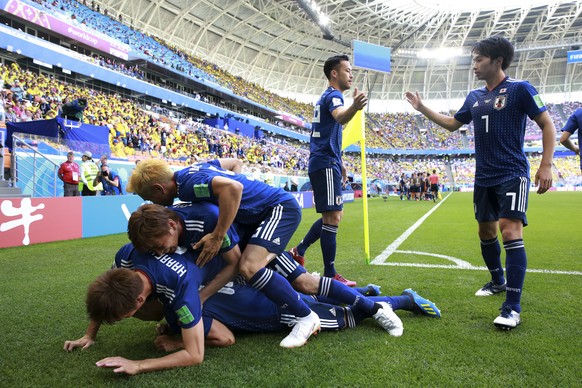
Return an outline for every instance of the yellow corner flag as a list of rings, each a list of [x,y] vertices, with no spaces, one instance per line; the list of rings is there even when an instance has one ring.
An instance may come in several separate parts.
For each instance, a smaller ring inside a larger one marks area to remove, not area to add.
[[[358,110],[352,119],[348,123],[342,133],[342,150],[355,143],[360,142],[362,181],[363,212],[364,228],[364,248],[366,261],[369,265],[370,261],[369,232],[368,214],[367,187],[366,167],[365,146],[365,118],[362,110]]]
[[[355,143],[359,141],[363,141],[364,139],[365,118],[362,110],[358,110],[356,114],[353,117],[348,123],[343,131],[342,136],[342,150]]]

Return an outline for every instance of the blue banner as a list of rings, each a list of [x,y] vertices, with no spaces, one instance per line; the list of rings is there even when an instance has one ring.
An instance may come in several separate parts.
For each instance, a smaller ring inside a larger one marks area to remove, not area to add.
[[[567,54],[567,63],[577,63],[582,62],[582,50],[577,50],[575,51],[568,51]]]

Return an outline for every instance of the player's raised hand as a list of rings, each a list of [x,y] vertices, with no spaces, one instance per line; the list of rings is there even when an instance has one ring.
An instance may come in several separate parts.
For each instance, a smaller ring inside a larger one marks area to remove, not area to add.
[[[358,109],[356,110],[361,110],[366,106],[368,101],[368,97],[363,92],[359,92],[357,86],[354,90],[353,100],[354,98],[353,105]]]
[[[418,92],[414,93],[407,91],[405,94],[405,98],[411,105],[415,110],[420,110],[420,109],[422,105],[422,100]]]

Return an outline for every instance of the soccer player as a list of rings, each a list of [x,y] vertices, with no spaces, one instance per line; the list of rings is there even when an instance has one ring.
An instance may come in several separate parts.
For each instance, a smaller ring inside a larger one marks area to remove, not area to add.
[[[562,129],[562,134],[560,138],[561,144],[578,155],[580,155],[579,145],[574,144],[570,137],[572,135],[579,129],[582,128],[582,108],[578,108],[568,119],[565,125]],[[582,171],[582,157],[579,163]],[[581,132],[578,132],[578,141],[580,141],[580,136]]]
[[[295,317],[285,308],[276,305],[255,289],[245,284],[232,282],[208,299],[204,306],[202,314],[205,330],[212,330],[211,336],[207,336],[206,342],[226,346],[233,345],[234,333],[245,332],[251,332],[260,333],[286,331],[289,325],[294,323]],[[312,310],[316,312],[321,319],[322,325],[322,331],[335,331],[347,328],[354,328],[359,323],[371,316],[357,307],[345,306],[335,300],[318,296],[309,296],[300,294]],[[438,318],[442,315],[435,304],[419,295],[412,289],[405,289],[400,296],[379,296],[379,286],[371,285],[356,289],[361,295],[365,295],[377,302],[382,302],[390,304],[394,310],[403,310],[431,317]],[[180,339],[175,336],[168,335],[158,341],[166,351],[172,351],[182,347]],[[222,328],[212,331],[215,321],[225,325],[231,332],[225,332]],[[173,328],[164,328],[171,332]],[[224,334],[224,338],[217,337]]]
[[[235,220],[240,224],[252,228],[253,232],[240,258],[239,271],[250,284],[260,290],[270,299],[278,305],[286,305],[298,317],[297,322],[288,336],[282,340],[280,345],[287,348],[302,346],[312,334],[320,330],[320,321],[316,314],[300,299],[291,285],[279,274],[266,267],[267,263],[283,251],[301,221],[301,209],[293,196],[283,190],[249,178],[240,174],[242,163],[235,159],[223,159],[197,164],[174,173],[165,161],[152,159],[142,161],[135,169],[129,180],[127,191],[135,192],[144,199],[163,205],[171,205],[176,197],[184,201],[209,201],[218,205],[219,209],[218,219],[214,230],[200,239],[193,249],[203,248],[196,264],[203,265],[215,256],[223,241],[226,232]]]
[[[127,244],[118,251],[115,260],[114,267],[123,267],[112,269],[98,277],[89,287],[86,300],[88,313],[91,321],[85,335],[78,340],[65,342],[64,350],[71,351],[78,347],[87,348],[93,344],[102,323],[111,324],[128,317],[139,316],[140,310],[156,297],[164,306],[164,314],[169,324],[180,328],[185,349],[162,357],[136,361],[120,357],[108,357],[97,362],[97,366],[105,368],[115,368],[113,372],[133,375],[145,372],[177,367],[194,365],[202,363],[204,358],[204,329],[201,317],[201,305],[198,289],[218,272],[222,263],[217,258],[202,269],[197,266],[189,255],[173,254],[154,255],[137,251],[132,244]],[[221,325],[217,323],[215,330],[219,329]]]
[[[128,225],[128,233],[135,247],[143,251],[152,251],[158,254],[175,252],[180,245],[188,244],[200,240],[200,233],[207,233],[212,230],[217,221],[218,215],[212,208],[217,206],[206,201],[183,205],[174,205],[169,210],[160,205],[151,204],[142,206],[131,215]],[[289,252],[283,252],[268,261],[265,268],[284,279],[292,285],[292,289],[308,294],[334,298],[342,303],[358,308],[374,318],[390,335],[399,336],[403,333],[402,323],[398,316],[392,311],[391,306],[365,297],[342,283],[330,278],[314,276],[307,274],[305,269],[296,263]],[[240,246],[243,252],[247,249],[249,242],[254,238],[255,228],[236,223],[237,234],[231,240],[240,236]],[[233,274],[224,268],[210,284],[214,293],[220,278],[223,286],[228,279],[222,273]],[[288,304],[279,298],[275,303],[281,306],[285,305],[292,314],[294,306]],[[184,229],[188,230],[189,227],[195,230],[194,237],[184,236]],[[184,213],[185,223],[180,221],[174,212]],[[298,303],[305,304],[295,292]],[[232,248],[228,253],[238,251]],[[236,260],[228,259],[229,264]]]
[[[476,172],[474,190],[474,209],[479,228],[482,256],[491,274],[491,280],[476,292],[476,296],[488,296],[506,291],[506,298],[501,308],[501,313],[493,322],[498,328],[510,330],[521,323],[521,297],[527,264],[526,253],[523,240],[523,228],[527,223],[526,213],[530,183],[529,164],[523,150],[526,120],[529,116],[542,130],[543,153],[540,166],[534,177],[538,195],[545,193],[552,185],[551,168],[555,142],[556,130],[544,104],[535,88],[526,81],[509,78],[505,73],[514,56],[514,48],[508,40],[499,36],[493,36],[476,43],[472,50],[473,69],[477,78],[485,82],[485,86],[470,92],[460,110],[452,117],[437,112],[426,107],[418,93],[406,92],[406,99],[415,109],[440,126],[452,132],[473,121],[475,133]],[[497,238],[498,228],[501,232],[506,256],[506,278],[500,259],[501,249]]]
[[[329,82],[329,86],[322,95],[315,106],[310,142],[310,153],[308,167],[308,173],[313,189],[316,211],[322,215],[312,226],[299,245],[291,249],[292,254],[299,263],[303,265],[306,249],[319,239],[324,263],[324,276],[333,278],[349,286],[355,286],[356,282],[348,280],[338,273],[335,268],[336,246],[338,227],[343,215],[342,187],[347,181],[347,172],[342,162],[342,126],[350,121],[357,112],[366,106],[368,99],[366,95],[354,88],[353,101],[349,107],[344,105],[343,92],[351,88],[353,80],[352,69],[347,55],[337,55],[327,59],[324,64],[324,73]]]

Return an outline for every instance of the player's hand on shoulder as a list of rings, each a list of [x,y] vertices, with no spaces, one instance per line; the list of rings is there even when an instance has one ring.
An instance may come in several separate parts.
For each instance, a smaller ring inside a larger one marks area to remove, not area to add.
[[[202,249],[196,263],[199,267],[203,267],[206,263],[210,261],[213,257],[217,255],[220,248],[222,244],[223,240],[213,233],[209,233],[201,238],[198,242],[192,245],[194,250]]]

